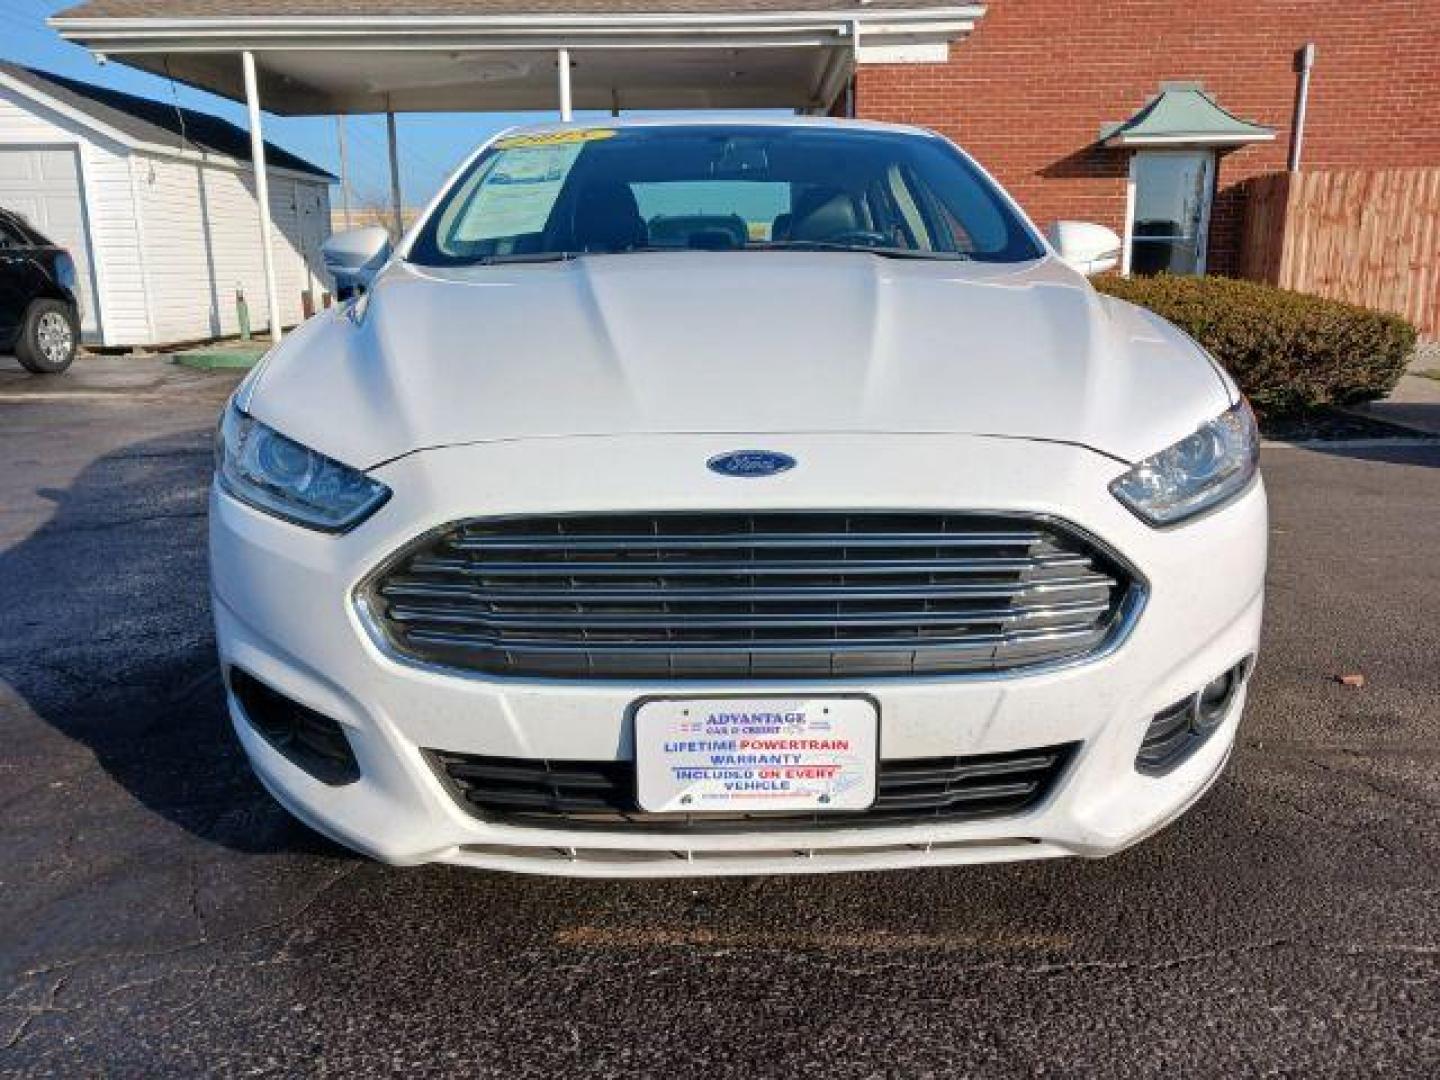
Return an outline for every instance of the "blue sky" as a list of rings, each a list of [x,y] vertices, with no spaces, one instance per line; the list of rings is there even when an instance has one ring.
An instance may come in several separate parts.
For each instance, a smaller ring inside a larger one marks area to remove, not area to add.
[[[165,101],[178,100],[181,105],[219,115],[244,128],[247,122],[243,105],[115,63],[98,66],[87,51],[64,41],[44,24],[45,18],[77,0],[0,0],[0,58],[100,84],[122,91]],[[520,121],[537,118],[536,114],[404,114],[397,116],[405,203],[415,205],[427,200],[448,173],[481,140],[498,129]],[[358,204],[388,204],[389,185],[384,116],[347,116],[346,127],[352,191]],[[265,115],[266,138],[339,175],[339,158],[334,117],[283,118]]]

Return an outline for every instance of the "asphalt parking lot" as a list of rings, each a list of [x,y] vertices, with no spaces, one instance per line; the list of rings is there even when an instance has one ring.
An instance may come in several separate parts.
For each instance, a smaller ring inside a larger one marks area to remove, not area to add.
[[[81,361],[75,377],[43,382],[0,360],[0,1071],[0,1075],[144,1076],[215,1074],[772,1077],[1080,1075],[1437,1075],[1440,1062],[1440,444],[1266,450],[1273,519],[1272,574],[1265,647],[1236,759],[1214,791],[1174,828],[1111,860],[845,876],[662,883],[565,882],[433,868],[398,870],[357,859],[289,821],[249,775],[223,712],[207,610],[204,533],[212,422],[234,376],[183,372],[156,361]],[[1363,672],[1361,689],[1333,678]]]

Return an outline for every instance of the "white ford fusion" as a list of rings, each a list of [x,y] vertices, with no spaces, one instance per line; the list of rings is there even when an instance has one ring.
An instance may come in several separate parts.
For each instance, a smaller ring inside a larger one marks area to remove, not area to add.
[[[359,298],[312,319],[275,349],[236,393],[221,423],[211,522],[214,611],[234,726],[262,782],[294,815],[343,843],[394,864],[431,861],[555,874],[657,876],[882,868],[1114,853],[1174,820],[1216,780],[1235,737],[1260,630],[1267,526],[1253,418],[1232,382],[1196,344],[1158,317],[1096,293],[1083,274],[1114,265],[1114,233],[1062,222],[1044,239],[989,177],[948,142],[928,132],[866,123],[786,120],[575,124],[510,132],[475,153],[393,252],[378,229],[332,237],[326,259]]]

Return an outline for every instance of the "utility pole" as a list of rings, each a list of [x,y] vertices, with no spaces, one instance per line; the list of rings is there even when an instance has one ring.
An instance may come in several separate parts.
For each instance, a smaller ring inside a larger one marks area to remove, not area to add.
[[[340,186],[344,225],[346,229],[352,228],[352,214],[350,190],[348,180],[348,172],[347,149],[344,116],[337,114],[336,119],[337,138],[339,154]]]

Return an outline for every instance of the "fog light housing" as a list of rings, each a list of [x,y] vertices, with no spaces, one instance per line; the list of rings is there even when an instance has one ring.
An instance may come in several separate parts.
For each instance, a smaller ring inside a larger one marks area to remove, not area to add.
[[[323,783],[332,786],[340,786],[358,781],[361,773],[352,748],[339,723],[293,700],[238,667],[229,670],[229,686],[251,727],[289,761]]]
[[[1136,770],[1145,775],[1162,776],[1171,772],[1196,752],[1221,724],[1229,712],[1249,670],[1252,659],[1248,657],[1208,682],[1201,690],[1162,710],[1152,719],[1136,758]]]
[[[1214,679],[1201,690],[1198,696],[1193,723],[1197,730],[1208,731],[1219,725],[1227,713],[1243,674],[1243,665],[1237,665]]]

